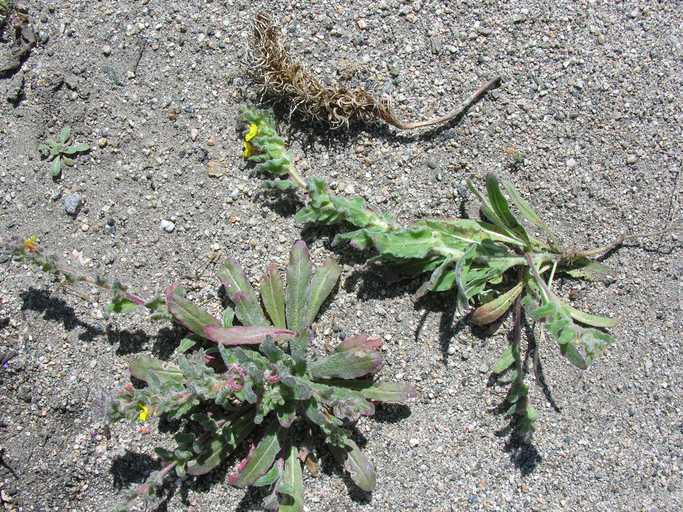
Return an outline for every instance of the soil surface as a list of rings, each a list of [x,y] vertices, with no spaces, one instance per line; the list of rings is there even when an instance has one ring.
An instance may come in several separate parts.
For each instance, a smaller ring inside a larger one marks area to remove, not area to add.
[[[345,264],[341,287],[316,324],[319,343],[335,343],[341,335],[364,332],[385,338],[386,363],[381,375],[415,382],[419,398],[409,407],[384,408],[357,426],[379,478],[375,493],[361,493],[335,464],[325,465],[318,479],[305,473],[306,511],[401,511],[520,510],[683,511],[683,460],[682,255],[680,234],[663,235],[622,247],[604,261],[616,271],[610,283],[561,283],[560,291],[578,307],[621,320],[613,332],[618,340],[587,372],[574,369],[547,339],[539,348],[551,402],[531,379],[531,399],[540,415],[531,445],[510,445],[504,417],[495,413],[506,389],[488,386],[490,368],[506,345],[509,318],[493,333],[474,332],[455,318],[452,294],[413,301],[421,279],[388,286],[352,249],[330,247],[333,231],[305,229],[294,222],[295,202],[264,197],[261,182],[241,160],[239,108],[260,100],[248,76],[251,24],[257,10],[274,10],[293,54],[323,79],[361,85],[392,96],[397,113],[410,120],[444,114],[486,81],[500,74],[503,82],[454,126],[410,133],[368,125],[337,134],[281,114],[282,127],[303,175],[326,177],[341,195],[363,195],[371,206],[406,222],[425,217],[453,217],[477,207],[464,182],[493,172],[512,180],[568,246],[589,247],[607,244],[621,234],[659,230],[674,216],[680,221],[683,64],[683,10],[677,1],[647,2],[462,2],[367,0],[349,2],[187,1],[37,1],[25,2],[37,42],[18,72],[0,80],[0,234],[4,238],[37,235],[41,244],[73,265],[119,279],[149,297],[174,281],[190,288],[193,300],[217,312],[220,304],[214,254],[236,256],[254,281],[270,259],[284,265],[292,242],[305,237],[317,263],[334,254]],[[152,447],[173,445],[169,432],[143,433],[135,424],[117,423],[108,438],[102,412],[107,395],[128,379],[128,360],[141,353],[169,357],[180,339],[180,331],[137,314],[107,319],[102,313],[109,296],[87,288],[60,289],[51,277],[2,253],[0,269],[0,353],[15,354],[0,370],[0,501],[7,511],[101,511],[120,503],[123,491],[158,467]],[[158,510],[230,511],[259,509],[261,495],[227,487],[224,469],[199,480],[181,481]],[[66,126],[93,149],[55,179],[36,147]],[[0,55],[10,55],[14,33],[7,27],[0,42]]]

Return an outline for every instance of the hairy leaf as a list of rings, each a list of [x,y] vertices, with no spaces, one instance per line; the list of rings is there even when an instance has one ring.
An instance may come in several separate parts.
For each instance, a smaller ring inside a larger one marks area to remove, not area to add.
[[[384,341],[377,337],[370,337],[366,335],[355,335],[347,338],[335,348],[335,352],[340,352],[352,350],[361,351],[368,351],[375,352],[381,350]]]
[[[341,268],[333,259],[328,259],[325,264],[317,269],[311,279],[306,294],[306,307],[303,324],[307,326],[312,324],[316,317],[321,307],[335,286],[341,274]]]
[[[383,358],[378,352],[354,350],[347,350],[335,353],[320,359],[309,364],[309,370],[313,378],[320,379],[332,379],[336,378],[347,379],[353,379],[377,372],[383,366]]]
[[[489,324],[499,319],[510,307],[514,301],[520,294],[524,287],[524,282],[520,281],[514,287],[491,301],[479,307],[471,314],[470,319],[474,325],[481,326]]]
[[[267,337],[280,338],[291,338],[296,334],[292,331],[275,327],[247,326],[238,326],[227,328],[212,325],[204,328],[203,336],[212,341],[226,346],[235,345],[258,345],[264,342]]]
[[[152,375],[156,376],[157,380],[163,383],[167,382],[182,383],[183,379],[182,373],[178,368],[171,365],[164,366],[161,361],[150,357],[140,356],[131,361],[129,369],[132,376],[142,381],[149,383]]]
[[[271,424],[254,450],[247,458],[246,464],[242,468],[238,468],[236,476],[230,479],[229,483],[235,487],[242,488],[252,485],[263,475],[268,471],[280,450],[280,442],[278,434],[280,426],[276,424]]]
[[[192,302],[185,298],[185,289],[172,285],[167,288],[165,292],[167,307],[169,312],[176,321],[194,333],[205,338],[205,328],[219,325],[217,320],[207,312],[195,306]]]
[[[260,290],[261,297],[266,310],[273,324],[277,327],[286,328],[285,309],[285,302],[284,287],[277,269],[277,265],[273,264],[269,265],[261,281]]]
[[[297,241],[291,251],[287,271],[286,300],[286,316],[288,328],[296,332],[308,326],[305,322],[306,318],[306,296],[310,281],[312,270],[312,266],[306,244],[302,241]]]
[[[268,326],[270,324],[265,317],[256,294],[239,264],[232,259],[228,259],[223,267],[218,273],[219,278],[224,286],[229,297],[235,306],[235,312],[237,317],[244,325],[261,326]]]
[[[372,465],[361,451],[353,440],[347,438],[346,443],[348,449],[344,466],[349,473],[353,481],[358,487],[367,492],[373,491],[376,485],[376,477],[374,469]]]
[[[281,481],[283,485],[279,486],[278,491],[282,496],[278,512],[303,512],[303,477],[301,464],[298,457],[299,451],[295,446],[291,446],[289,449]]]

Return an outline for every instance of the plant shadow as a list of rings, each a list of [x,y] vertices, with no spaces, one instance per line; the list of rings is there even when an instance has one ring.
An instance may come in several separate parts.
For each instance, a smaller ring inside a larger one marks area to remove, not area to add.
[[[44,321],[61,323],[65,331],[81,330],[77,338],[82,341],[92,342],[99,336],[106,335],[108,342],[112,345],[117,345],[116,355],[124,355],[145,351],[152,341],[151,351],[154,355],[163,359],[168,359],[177,346],[182,334],[177,326],[161,328],[154,337],[140,329],[132,331],[112,329],[110,324],[105,327],[98,324],[90,324],[80,319],[73,307],[62,299],[51,294],[46,290],[30,288],[20,294],[22,302],[21,311],[31,311],[41,314]]]

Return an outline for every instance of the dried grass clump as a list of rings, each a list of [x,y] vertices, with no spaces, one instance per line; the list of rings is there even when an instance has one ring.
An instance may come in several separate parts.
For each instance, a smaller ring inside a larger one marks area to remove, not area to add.
[[[400,129],[412,129],[445,123],[462,115],[487,92],[500,84],[500,77],[491,80],[472,95],[455,111],[445,116],[418,122],[405,122],[396,117],[391,108],[388,100],[376,98],[363,88],[347,88],[337,84],[326,86],[298,63],[293,61],[282,41],[280,31],[274,24],[271,16],[265,13],[259,13],[256,17],[254,29],[254,49],[253,64],[265,90],[275,95],[285,97],[292,103],[291,112],[298,110],[310,119],[327,122],[334,129],[345,128],[356,122],[366,123],[381,120]]]

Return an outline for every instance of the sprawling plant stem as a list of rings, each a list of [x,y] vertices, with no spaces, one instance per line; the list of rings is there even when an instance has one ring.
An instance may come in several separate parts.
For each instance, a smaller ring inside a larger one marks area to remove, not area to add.
[[[518,419],[522,431],[532,431],[537,412],[529,405],[519,347],[522,312],[547,330],[556,342],[562,354],[575,366],[585,369],[614,339],[602,330],[614,326],[613,320],[579,311],[567,304],[553,292],[553,284],[557,276],[585,279],[595,278],[610,271],[594,259],[619,246],[623,238],[605,247],[580,251],[562,249],[554,234],[513,186],[491,174],[486,177],[485,193],[481,193],[470,181],[469,186],[481,204],[482,219],[426,219],[404,227],[390,217],[370,210],[361,198],[346,198],[334,195],[320,178],[305,179],[297,170],[283,140],[277,134],[273,117],[258,111],[245,109],[243,118],[250,124],[244,142],[249,144],[247,158],[257,164],[256,169],[275,179],[266,183],[274,190],[298,189],[306,195],[306,205],[294,217],[304,224],[340,225],[342,232],[335,237],[334,244],[345,240],[358,249],[373,249],[378,254],[372,259],[404,267],[414,274],[431,274],[417,292],[418,298],[429,292],[455,291],[459,310],[463,313],[470,311],[472,324],[483,325],[495,322],[513,308],[513,341],[493,369],[496,374],[511,373],[512,383],[507,401],[510,405],[508,414]],[[533,237],[521,221],[532,225],[544,234],[544,239]]]

